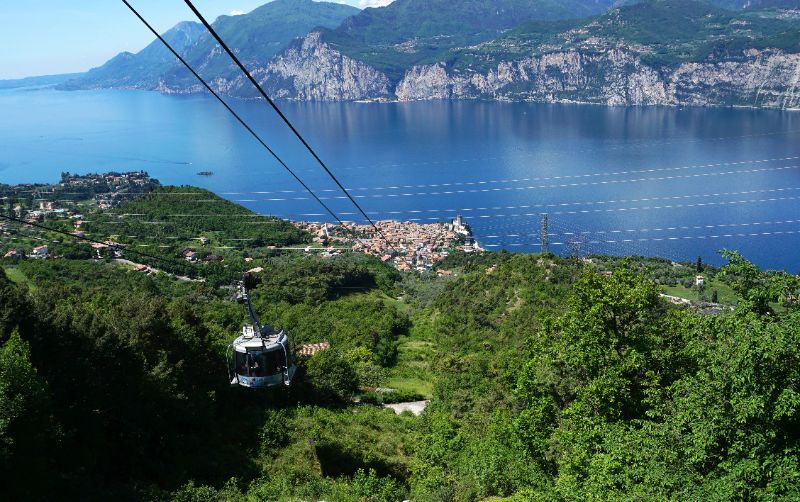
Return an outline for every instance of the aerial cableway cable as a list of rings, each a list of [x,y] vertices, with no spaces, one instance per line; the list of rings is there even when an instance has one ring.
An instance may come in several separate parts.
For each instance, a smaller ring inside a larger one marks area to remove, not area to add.
[[[372,227],[377,234],[381,236],[388,246],[390,242],[383,233],[331,171],[327,165],[296,128],[253,76],[210,24],[194,5],[190,0],[183,0],[231,59],[235,63],[266,101],[319,164],[352,203],[355,207]],[[127,0],[123,1],[127,4]]]
[[[306,183],[302,181],[299,177],[282,159],[274,150],[269,147],[266,143],[244,120],[197,72],[161,35],[127,0],[121,0],[128,8],[157,38],[193,75],[235,118],[270,154],[321,206],[337,221],[344,226],[344,222],[326,205]]]

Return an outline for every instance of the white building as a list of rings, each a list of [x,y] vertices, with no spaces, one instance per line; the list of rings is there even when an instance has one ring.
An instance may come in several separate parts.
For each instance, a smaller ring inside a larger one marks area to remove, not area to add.
[[[46,245],[42,245],[44,246],[35,247],[32,252],[30,256],[33,258],[42,258],[47,256],[48,252],[48,246]]]

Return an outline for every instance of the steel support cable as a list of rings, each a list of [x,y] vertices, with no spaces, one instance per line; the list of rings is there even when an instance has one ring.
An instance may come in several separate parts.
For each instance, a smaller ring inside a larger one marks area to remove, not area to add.
[[[588,244],[625,244],[649,242],[669,242],[691,240],[709,240],[729,238],[746,238],[770,236],[795,235],[800,235],[800,230],[788,230],[784,231],[721,234],[690,236],[669,236],[654,238],[637,238],[609,240],[593,240],[585,242]],[[508,243],[486,244],[485,247],[531,247],[540,246],[539,242],[517,242],[515,243]],[[565,242],[551,242],[550,246],[562,246],[568,244]]]
[[[759,199],[750,199],[730,201],[654,206],[627,207],[619,208],[586,210],[578,211],[556,211],[546,213],[552,215],[582,215],[586,214],[643,211],[670,209],[687,209],[714,206],[726,206],[748,204],[757,204],[771,202],[798,201],[800,197],[778,197]],[[472,220],[477,223],[492,219],[499,219],[508,220],[512,218],[540,218],[545,212],[540,212],[479,215],[463,215],[464,219]],[[499,224],[478,227],[485,231],[513,227],[518,228],[539,224],[537,223],[516,223]],[[426,224],[444,223],[443,218],[411,218],[405,221],[411,223]],[[167,221],[149,221],[141,223],[153,225],[167,225]],[[194,217],[198,215],[164,215],[179,217]],[[121,224],[121,221],[106,222],[106,224]],[[249,225],[258,225],[258,222],[245,222]]]
[[[751,227],[762,227],[778,225],[800,224],[800,220],[794,219],[795,220],[773,221],[764,221],[748,223],[725,223],[709,225],[677,226],[630,229],[597,230],[587,231],[580,231],[576,229],[573,231],[547,232],[551,236],[576,237],[594,235],[624,235],[636,233],[660,233],[687,230],[704,230],[718,228]],[[539,233],[523,233],[518,233],[486,235],[480,237],[481,240],[490,239],[518,238],[539,237]]]
[[[753,164],[760,164],[779,161],[798,160],[800,156],[747,161],[728,162],[712,164],[637,170],[566,175],[546,177],[435,183],[431,184],[401,185],[394,186],[347,188],[347,192],[379,191],[430,188],[443,188],[473,186],[484,186],[494,184],[504,184],[597,177],[602,177],[632,174],[665,172],[714,167]],[[587,183],[559,184],[519,187],[431,192],[377,195],[353,195],[357,198],[389,198],[401,196],[446,195],[469,193],[482,193],[543,188],[565,188],[574,186],[603,185],[645,181],[659,181],[697,177],[755,173],[767,171],[778,171],[798,168],[797,164],[779,167],[733,171],[727,171],[655,178],[636,178]],[[241,202],[307,200],[306,198],[289,197],[288,194],[303,193],[298,190],[278,190],[272,191],[223,192],[219,195],[229,196],[260,195],[283,195],[285,198],[245,199],[232,199]],[[195,195],[194,192],[151,193],[157,196]],[[323,189],[318,192],[332,193],[341,191],[338,189]],[[323,197],[324,200],[343,199],[346,197]],[[78,195],[75,193],[61,192],[53,195]],[[212,199],[195,202],[216,202]],[[50,200],[41,197],[39,200]]]
[[[661,200],[675,200],[744,195],[758,193],[774,193],[800,190],[800,187],[783,187],[785,188],[764,189],[732,192],[721,192],[706,194],[693,194],[633,199],[617,199],[597,201],[583,201],[502,206],[492,206],[463,208],[400,210],[390,210],[371,212],[375,214],[397,215],[406,213],[411,214],[450,213],[462,213],[482,211],[491,211],[521,209],[552,208],[575,206],[594,206],[614,204],[646,202]],[[324,215],[316,213],[285,213],[278,215],[269,215],[277,218],[300,217],[315,217]],[[446,216],[439,217],[423,218],[423,220],[438,221]],[[419,219],[408,221],[418,221]]]
[[[585,201],[537,204],[448,209],[438,209],[387,211],[376,212],[372,214],[391,214],[395,215],[403,213],[421,214],[428,213],[470,213],[478,211],[492,211],[522,209],[542,209],[541,212],[526,213],[522,215],[506,214],[475,215],[469,214],[462,216],[466,219],[481,219],[506,218],[510,216],[540,216],[546,212],[550,214],[584,214],[594,212],[604,212],[627,211],[657,209],[677,207],[695,207],[707,205],[727,205],[737,203],[748,203],[775,202],[787,200],[798,200],[798,197],[789,197],[702,203],[689,205],[667,206],[650,206],[623,208],[614,208],[602,210],[597,209],[589,211],[562,211],[552,212],[552,208],[576,206],[603,206],[611,204],[623,204],[660,201],[696,199],[748,195],[763,193],[780,193],[800,190],[800,187],[787,187],[733,192],[722,192],[706,194],[697,194],[642,198],[636,199],[621,199],[598,201]],[[253,214],[230,215],[230,218],[251,218],[255,217],[276,218],[301,217],[316,217],[325,215],[318,213],[294,213],[279,215],[253,213]],[[108,216],[114,216],[118,220],[123,218],[138,217],[146,217],[150,215],[139,213],[109,213]],[[217,216],[212,214],[163,214],[161,218],[182,217],[206,217]],[[435,223],[444,220],[447,216],[440,217],[408,218],[409,222],[431,221]],[[273,224],[282,223],[288,220],[281,219],[276,221],[254,222],[248,222],[245,224]],[[515,223],[496,225],[481,228],[488,229],[520,225]],[[164,224],[167,222],[146,222],[153,224]],[[106,223],[119,223],[117,221],[105,222]],[[350,215],[354,213],[344,213]]]
[[[162,36],[127,0],[121,0],[128,8],[157,38],[193,75],[236,119],[271,155],[308,193],[312,195],[317,202],[337,221],[343,225],[343,222],[315,193],[311,188],[302,181],[299,177],[266,143],[241,117],[232,107],[225,102],[222,98],[194,69]]]
[[[388,239],[347,190],[331,171],[327,165],[301,134],[253,76],[234,53],[211,25],[194,5],[191,0],[183,0],[231,59],[239,68],[256,89],[292,132],[314,158],[350,201],[369,223],[378,235],[391,247]],[[128,0],[123,0],[126,4]]]
[[[321,200],[342,200],[354,198],[361,199],[393,199],[405,197],[440,196],[451,196],[467,194],[475,194],[509,192],[548,189],[565,189],[592,186],[611,186],[623,184],[657,181],[668,181],[707,177],[718,177],[743,174],[755,174],[767,172],[776,172],[800,169],[800,164],[777,167],[690,174],[669,176],[636,178],[590,182],[551,184],[494,188],[447,190],[428,192],[414,192],[362,195],[332,196],[321,196]],[[269,198],[231,199],[232,202],[275,202],[308,200],[307,197],[273,197]]]
[[[438,183],[426,184],[402,185],[370,187],[347,188],[349,192],[364,191],[379,191],[413,189],[420,188],[438,188],[518,183],[596,177],[608,177],[635,174],[701,169],[716,167],[766,163],[782,161],[799,160],[800,156],[756,160],[736,161],[674,167],[640,169],[623,171],[588,173],[555,176],[508,179],[475,180],[471,181],[447,181]],[[277,195],[299,193],[295,190],[280,190],[276,191],[255,191],[233,192],[222,192],[221,195]],[[324,189],[319,192],[338,192],[334,189]]]

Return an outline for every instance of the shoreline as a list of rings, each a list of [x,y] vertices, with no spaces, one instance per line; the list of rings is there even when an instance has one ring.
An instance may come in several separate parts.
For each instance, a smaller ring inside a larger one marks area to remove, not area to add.
[[[577,100],[564,100],[543,101],[528,99],[517,99],[474,97],[439,99],[424,99],[406,100],[382,97],[350,100],[304,100],[292,98],[274,98],[279,103],[326,105],[354,104],[359,105],[400,105],[418,103],[454,103],[471,102],[505,104],[526,104],[599,107],[611,109],[657,109],[661,108],[674,109],[709,110],[752,110],[777,111],[795,113],[800,112],[800,107],[787,107],[759,106],[743,104],[704,104],[667,103],[655,104],[614,104]],[[164,92],[157,89],[147,89],[132,87],[93,88],[79,89],[58,89],[59,84],[45,84],[43,85],[30,85],[15,87],[0,87],[0,91],[35,91],[50,90],[67,93],[114,91],[140,92],[153,93],[165,96],[185,97],[210,96],[209,92]],[[221,95],[242,102],[257,102],[264,100],[259,97],[242,97],[226,94]]]

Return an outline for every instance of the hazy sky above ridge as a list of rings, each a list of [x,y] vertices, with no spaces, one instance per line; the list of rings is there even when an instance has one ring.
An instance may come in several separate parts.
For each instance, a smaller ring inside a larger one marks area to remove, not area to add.
[[[154,39],[151,33],[136,19],[122,2],[117,0],[36,0],[32,1],[9,1],[0,3],[0,45],[5,48],[0,55],[0,79],[7,79],[84,71],[100,65],[121,51],[138,52]],[[133,0],[132,4],[162,33],[181,21],[196,20],[181,0]],[[246,13],[267,2],[263,0],[196,0],[195,4],[207,18]],[[389,4],[392,0],[332,0],[363,8]]]

